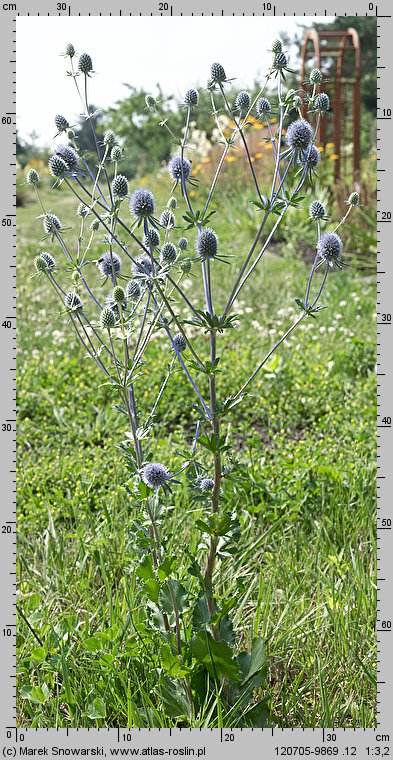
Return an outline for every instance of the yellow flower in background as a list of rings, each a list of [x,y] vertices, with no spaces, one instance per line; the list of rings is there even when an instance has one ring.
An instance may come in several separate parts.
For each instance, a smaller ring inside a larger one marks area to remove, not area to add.
[[[209,156],[202,158],[202,163],[209,163],[211,162],[211,158]]]
[[[337,154],[333,154],[330,156],[330,160],[334,161],[339,159],[340,156]]]
[[[254,130],[261,130],[263,129],[263,125],[259,122],[257,123],[255,123],[253,127]]]
[[[230,163],[235,161],[238,159],[234,156],[232,156],[228,155],[227,157],[226,155],[225,161],[229,162]]]
[[[189,194],[191,197],[194,197],[195,195],[196,194],[194,190],[191,190]]]
[[[332,142],[330,142],[326,144],[326,149],[329,150],[334,148],[334,143]]]
[[[324,152],[324,147],[322,146],[317,146],[318,151],[320,152]]]
[[[258,158],[256,159],[263,157],[263,153],[261,152],[259,152],[255,154],[255,158]]]
[[[270,142],[266,144],[266,149],[268,150],[272,150],[273,148],[273,146],[271,142]]]

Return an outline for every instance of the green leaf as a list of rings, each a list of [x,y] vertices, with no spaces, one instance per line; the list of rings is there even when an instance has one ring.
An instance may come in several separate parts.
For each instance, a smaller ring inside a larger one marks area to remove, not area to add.
[[[169,644],[164,644],[160,651],[160,662],[165,673],[169,676],[175,679],[180,679],[190,675],[191,670],[185,666],[178,654],[173,653]]]
[[[208,631],[201,631],[193,636],[190,643],[190,649],[194,658],[204,665],[213,678],[223,679],[227,679],[231,682],[239,682],[240,674],[238,663],[233,658],[232,651],[226,642],[222,641],[215,641]]]
[[[89,718],[94,719],[106,718],[106,706],[104,700],[100,697],[96,697],[90,702],[86,711],[84,715]]]
[[[158,604],[160,591],[160,586],[158,582],[154,579],[148,579],[143,586],[143,590],[147,597],[156,604]]]
[[[102,639],[97,636],[93,636],[88,638],[83,641],[83,645],[88,651],[92,652],[96,652],[102,650],[103,646],[103,644]]]
[[[166,714],[171,717],[182,717],[191,718],[191,707],[182,686],[175,681],[173,681],[167,676],[161,676],[156,692],[159,694],[163,702]]]
[[[144,556],[142,560],[138,566],[136,572],[139,578],[146,581],[155,579],[155,575],[153,569],[152,558],[150,554]]]
[[[142,499],[144,499],[151,495],[152,491],[145,483],[141,481],[138,485],[137,487]]]
[[[37,662],[41,662],[45,661],[46,657],[46,649],[43,647],[37,647],[31,651],[31,658],[35,660]]]
[[[181,583],[172,579],[171,584],[178,608],[180,613],[188,608],[187,590]],[[161,611],[169,614],[173,613],[173,607],[170,593],[167,584],[161,588],[159,595],[159,603]]]
[[[267,697],[254,705],[251,709],[244,713],[242,717],[242,721],[241,725],[246,726],[252,727],[265,728],[270,725],[271,721],[270,711],[267,704],[266,705]]]
[[[163,561],[160,565],[158,569],[158,576],[161,581],[163,581],[170,576],[176,563],[176,555],[167,555]]]
[[[257,637],[253,639],[251,647],[251,653],[243,652],[239,654],[237,659],[239,664],[242,676],[242,685],[244,685],[257,675],[263,678],[262,683],[263,683],[266,677],[267,667],[267,662],[265,646],[263,639]]]
[[[20,696],[25,699],[33,703],[40,704],[44,704],[50,697],[50,691],[47,685],[45,683],[40,686],[22,686],[20,690]]]
[[[196,602],[193,610],[192,617],[192,625],[194,630],[199,630],[204,629],[208,624],[210,620],[209,612],[207,606],[206,597],[204,593],[201,593]]]

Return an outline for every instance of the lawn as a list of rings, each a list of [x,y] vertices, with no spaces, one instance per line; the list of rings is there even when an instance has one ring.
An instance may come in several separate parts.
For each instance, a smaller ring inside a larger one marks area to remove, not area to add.
[[[323,298],[325,309],[294,332],[252,388],[252,396],[236,409],[225,432],[234,442],[235,450],[248,472],[248,480],[224,484],[224,497],[241,524],[241,550],[235,561],[218,565],[216,582],[227,598],[240,599],[231,614],[238,637],[246,647],[257,634],[265,639],[268,653],[268,679],[264,693],[269,699],[272,723],[282,727],[375,726],[376,640],[375,472],[376,468],[375,277],[352,267],[331,272]],[[95,365],[83,353],[45,280],[32,277],[41,229],[37,207],[30,197],[18,213],[18,519],[19,533],[18,724],[36,727],[172,725],[157,709],[153,651],[141,652],[137,624],[143,617],[135,572],[134,522],[137,510],[124,487],[129,477],[118,447],[126,428]],[[295,298],[303,296],[309,269],[296,245],[281,245],[265,256],[253,283],[244,290],[235,308],[241,319],[239,329],[224,335],[219,386],[222,399],[238,388],[297,313]],[[193,436],[196,420],[187,383],[177,374],[161,400],[153,459],[164,461]],[[239,258],[250,243],[250,211],[242,217],[238,198],[223,206],[214,219],[221,249],[232,255],[229,264],[221,265],[215,282],[218,302],[234,278]],[[201,539],[193,527],[200,508],[189,504],[184,483],[176,487],[166,518],[169,524],[168,550],[178,554],[186,575],[187,555],[201,555]],[[148,360],[137,397],[142,418],[148,410],[172,353],[158,331],[148,351]],[[75,227],[75,202],[62,191],[42,194],[46,205],[68,226]],[[183,283],[193,294],[202,292],[197,266]],[[206,712],[195,719],[194,726],[219,726],[220,717]],[[168,182],[155,180],[161,198]]]

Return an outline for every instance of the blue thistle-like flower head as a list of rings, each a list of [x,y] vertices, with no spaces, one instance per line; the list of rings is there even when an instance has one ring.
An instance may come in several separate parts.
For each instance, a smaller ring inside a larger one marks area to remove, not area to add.
[[[268,99],[264,98],[260,98],[257,102],[256,107],[257,113],[259,117],[261,117],[267,115],[271,112],[271,105]]]
[[[181,270],[184,274],[187,274],[191,271],[192,267],[192,260],[190,259],[184,259],[180,261],[179,266]]]
[[[168,229],[175,226],[175,217],[173,213],[172,213],[170,209],[164,209],[161,215],[160,220],[160,225],[165,228]]]
[[[323,80],[323,76],[321,71],[319,69],[315,68],[310,72],[309,78],[310,84],[315,85],[321,84]]]
[[[78,64],[78,68],[80,72],[84,74],[88,74],[93,70],[93,66],[91,57],[90,55],[86,53],[82,53],[79,58]]]
[[[113,161],[118,161],[122,159],[123,151],[123,149],[118,145],[114,145],[111,150],[111,154],[110,154],[112,162]]]
[[[341,238],[335,232],[325,232],[320,238],[317,244],[317,251],[321,259],[328,262],[331,266],[334,263],[339,263],[342,252],[343,246]]]
[[[26,180],[27,184],[34,186],[39,184],[40,178],[40,177],[38,173],[35,169],[32,168],[27,171],[26,176]]]
[[[141,293],[141,288],[139,282],[135,280],[132,280],[127,283],[125,292],[127,299],[134,300],[134,301],[138,299],[140,297]]]
[[[65,297],[64,302],[67,308],[73,311],[81,311],[83,308],[83,304],[82,300],[79,295],[75,292],[68,292]]]
[[[301,108],[302,104],[302,99],[300,95],[294,95],[292,102],[292,106],[294,109],[298,109]]]
[[[200,490],[204,493],[211,493],[214,487],[214,480],[208,477],[204,477],[199,480],[199,486]]]
[[[187,346],[187,342],[186,339],[182,333],[178,333],[173,336],[173,344],[174,346],[180,353],[186,350]]]
[[[113,273],[118,274],[121,270],[121,259],[117,254],[113,252],[107,251],[100,258],[97,263],[98,268],[103,276],[112,277]]]
[[[325,93],[319,93],[315,99],[313,106],[313,110],[317,111],[320,113],[324,113],[328,111],[330,107],[330,101],[329,96]]]
[[[106,296],[106,307],[114,312],[116,318],[119,318],[119,303],[114,299],[113,294],[114,293],[111,293]],[[122,309],[123,311],[127,309],[127,301],[125,297],[121,304],[122,305]]]
[[[52,176],[59,178],[59,177],[63,177],[67,173],[69,169],[67,164],[60,155],[56,155],[51,156],[48,162],[48,167]]]
[[[128,179],[122,174],[118,174],[112,181],[112,191],[114,196],[120,198],[124,198],[128,195],[129,189]]]
[[[274,54],[277,55],[282,52],[282,42],[278,39],[274,39],[276,40],[273,40],[271,49]]]
[[[36,257],[34,262],[37,272],[48,271],[55,270],[56,264],[54,257],[50,254],[46,252],[42,252]]]
[[[77,216],[81,218],[85,218],[89,213],[89,209],[90,210],[84,203],[80,203],[78,206],[77,211]]]
[[[45,215],[43,219],[43,224],[44,230],[46,234],[53,234],[57,231],[60,231],[62,226],[60,221],[56,215],[50,213]]]
[[[113,310],[108,308],[104,308],[101,312],[100,319],[101,327],[108,329],[115,327],[116,323],[116,318],[115,314]]]
[[[251,99],[249,93],[246,91],[240,91],[237,96],[235,102],[235,106],[238,110],[247,111],[249,110],[251,103]]]
[[[175,182],[181,181],[183,175],[185,181],[189,178],[191,171],[191,162],[185,157],[182,158],[179,154],[170,159],[168,167],[169,172]]]
[[[179,249],[183,251],[187,250],[188,246],[188,242],[186,238],[183,237],[179,239],[178,245]]]
[[[216,234],[213,230],[208,228],[204,228],[199,232],[196,242],[196,251],[199,257],[204,260],[207,259],[213,259],[217,255],[218,249],[218,238]]]
[[[278,70],[282,70],[286,68],[288,63],[286,55],[282,52],[278,52],[275,56],[273,64],[273,69]]]
[[[211,74],[211,79],[213,83],[221,83],[225,81],[226,81],[226,75],[225,71],[223,67],[220,63],[214,63],[211,65],[210,76]]]
[[[95,232],[99,229],[100,223],[99,219],[95,218],[97,219],[93,219],[90,225],[90,230],[94,232]]]
[[[116,136],[112,129],[107,129],[109,130],[106,130],[103,137],[103,144],[109,147],[113,147],[115,145],[116,141]]]
[[[79,161],[78,155],[73,147],[68,145],[58,145],[55,149],[55,155],[60,156],[67,165],[68,171],[72,172],[77,168]]]
[[[321,158],[319,150],[313,145],[303,153],[302,158],[302,163],[307,166],[314,169],[319,163]]]
[[[72,43],[68,43],[66,46],[65,51],[65,55],[70,57],[71,58],[75,56],[75,49],[73,44]]]
[[[355,191],[351,193],[346,202],[348,206],[349,205],[353,205],[351,206],[358,205],[359,205],[360,197],[359,193]]]
[[[184,100],[185,105],[190,106],[197,106],[198,104],[199,99],[198,92],[194,89],[190,88],[186,93]]]
[[[313,132],[311,125],[306,120],[300,119],[291,123],[288,127],[286,135],[286,140],[289,146],[294,150],[306,150],[312,142]]]
[[[133,194],[130,201],[130,208],[132,212],[137,218],[142,219],[150,217],[154,214],[155,206],[155,198],[153,194],[150,190],[140,187]]]
[[[315,220],[324,218],[326,215],[325,209],[322,203],[318,200],[314,200],[311,204],[309,209],[310,217]]]
[[[155,228],[149,228],[146,235],[144,236],[143,241],[144,246],[149,249],[150,247],[155,248],[159,246],[160,242],[160,238],[158,233]]]
[[[120,304],[125,300],[125,294],[124,290],[121,286],[117,285],[113,290],[112,296],[115,303]]]
[[[167,206],[169,209],[173,210],[177,208],[177,199],[173,196],[169,198]]]
[[[156,108],[157,104],[156,100],[152,95],[148,94],[147,94],[145,98],[145,101],[147,108],[155,110],[154,109]]]
[[[135,259],[131,266],[132,272],[134,276],[150,276],[153,272],[153,264],[151,258],[147,254],[143,254]]]
[[[142,479],[144,483],[148,486],[153,489],[157,489],[162,486],[164,486],[171,476],[168,469],[163,465],[157,462],[151,462],[143,467],[142,472]]]
[[[163,246],[161,250],[161,263],[168,264],[173,264],[176,260],[177,256],[177,252],[176,248],[174,244],[170,242],[166,242]]]
[[[59,133],[67,131],[69,127],[69,123],[65,117],[59,114],[57,115],[56,115],[54,119],[55,125]]]

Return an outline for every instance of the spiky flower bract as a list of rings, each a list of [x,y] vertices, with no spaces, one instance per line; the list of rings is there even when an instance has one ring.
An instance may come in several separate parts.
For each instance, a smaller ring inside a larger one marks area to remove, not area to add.
[[[330,106],[330,101],[329,96],[325,93],[320,93],[315,99],[313,105],[313,109],[318,112],[323,113],[329,110]]]
[[[130,208],[132,212],[137,218],[142,219],[150,217],[154,214],[155,206],[155,199],[153,194],[150,190],[140,187],[133,194],[130,201]]]
[[[62,177],[68,172],[68,166],[66,162],[60,156],[55,154],[55,155],[51,156],[48,162],[48,167],[51,175],[57,178]]]
[[[251,103],[251,99],[249,93],[246,91],[240,91],[237,96],[235,102],[235,108],[239,110],[248,111],[250,107]]]
[[[205,478],[201,478],[199,481],[199,486],[200,490],[204,493],[209,493],[213,490],[214,486],[214,481],[212,478],[206,477]]]
[[[59,133],[67,131],[69,127],[69,123],[65,117],[59,114],[57,115],[56,115],[54,119],[55,125]]]
[[[73,311],[78,311],[82,310],[83,306],[83,302],[79,295],[75,292],[68,292],[65,297],[64,302],[66,307]]]
[[[316,200],[314,200],[311,204],[309,209],[310,217],[315,220],[324,218],[326,214],[325,209],[323,205],[320,201]]]
[[[174,346],[180,353],[186,350],[187,346],[187,342],[186,339],[182,333],[178,333],[173,336],[173,344]]]
[[[182,180],[183,177],[185,181],[189,178],[191,171],[191,162],[185,157],[182,158],[180,155],[176,155],[169,160],[168,170],[174,181],[178,182]]]
[[[291,123],[288,127],[286,137],[287,142],[290,147],[295,150],[306,150],[309,146],[313,137],[313,131],[311,125],[306,120],[300,119]]]
[[[199,257],[204,260],[207,259],[213,259],[217,255],[218,247],[218,239],[216,234],[213,230],[208,228],[203,228],[199,233],[196,242],[196,251]]]
[[[114,132],[110,129],[109,129],[105,131],[103,139],[104,145],[109,146],[107,147],[112,147],[115,145],[116,141],[116,136]]]
[[[225,71],[223,67],[220,63],[213,63],[211,66],[211,71],[210,71],[212,83],[221,83],[225,81],[226,79],[226,75]]]
[[[177,256],[177,252],[176,248],[174,244],[170,242],[166,242],[163,246],[161,250],[161,262],[167,264],[173,264],[176,260]]]
[[[131,267],[133,275],[137,276],[146,275],[150,276],[153,272],[153,264],[151,258],[147,254],[143,254],[145,255],[140,256],[133,262]]]
[[[101,313],[100,318],[101,327],[103,328],[110,329],[116,325],[116,317],[112,309],[104,308]]]
[[[169,210],[171,209],[164,209],[162,213],[160,218],[160,222],[161,226],[165,228],[169,228],[174,227],[175,223],[175,219],[174,214]]]
[[[319,69],[315,68],[310,72],[309,80],[312,85],[316,85],[321,83],[323,81],[323,77],[322,73]]]
[[[93,219],[90,225],[90,229],[94,232],[98,230],[100,225],[100,221],[96,218],[97,219]]]
[[[61,230],[61,223],[57,216],[53,214],[49,213],[50,214],[46,214],[43,220],[43,225],[45,233],[48,234],[54,233]]]
[[[149,247],[156,248],[160,243],[160,237],[156,229],[154,228],[149,228],[146,235],[144,236],[143,243],[146,248],[151,248]]]
[[[197,106],[198,104],[199,99],[198,92],[194,89],[190,88],[186,93],[184,100],[185,105],[190,106]]]
[[[118,174],[112,181],[112,189],[113,195],[120,198],[124,198],[128,195],[129,189],[128,179],[122,174]]]
[[[101,257],[98,261],[97,265],[102,275],[108,277],[112,277],[113,273],[118,274],[121,270],[121,259],[117,254],[113,252],[107,251]]]
[[[147,94],[145,98],[145,101],[147,108],[151,109],[155,109],[157,105],[156,99],[151,95]]]
[[[292,107],[295,109],[299,109],[302,105],[302,99],[300,95],[295,95],[293,98],[292,103]]]
[[[116,286],[113,291],[112,295],[113,299],[117,304],[121,304],[125,299],[125,293],[124,289],[120,286]]]
[[[261,98],[257,101],[256,108],[258,116],[264,116],[270,113],[271,111],[271,105],[269,101],[265,98]]]
[[[153,489],[157,489],[165,484],[170,478],[170,474],[168,469],[163,465],[157,462],[151,462],[143,467],[142,472],[142,479],[144,483],[148,486]]]
[[[75,49],[73,44],[72,43],[68,43],[66,46],[65,51],[65,55],[70,57],[71,58],[75,56]]]
[[[56,266],[55,258],[50,254],[46,252],[42,252],[36,257],[34,262],[37,272],[47,271],[54,270]]]
[[[169,209],[173,210],[177,208],[177,199],[173,196],[169,198],[167,206]]]
[[[114,298],[112,293],[111,293],[106,296],[106,306],[107,308],[112,310],[117,317],[119,316],[119,304]],[[124,311],[127,307],[127,301],[125,297],[124,299],[121,305],[122,305],[122,310]]]
[[[349,205],[359,205],[360,197],[359,193],[355,191],[351,193],[346,202],[348,206]]]
[[[73,171],[77,168],[79,161],[78,155],[73,147],[68,145],[58,145],[55,149],[55,155],[60,156],[67,165],[69,171]]]
[[[39,174],[38,173],[35,169],[32,168],[27,171],[26,176],[26,180],[27,184],[34,186],[39,184],[40,178]]]
[[[273,68],[278,71],[286,68],[288,63],[286,55],[282,52],[278,52],[275,56],[273,64]]]
[[[342,252],[343,246],[341,238],[335,232],[326,232],[319,238],[317,245],[317,251],[321,259],[325,260],[331,264],[339,262]]]
[[[135,280],[132,280],[127,283],[126,288],[125,294],[128,299],[132,300],[136,300],[140,297],[141,293],[141,290],[139,282]]]
[[[90,73],[93,69],[93,67],[92,60],[90,55],[86,53],[82,53],[79,58],[78,64],[78,68],[81,73],[85,74],[85,75]]]
[[[112,161],[117,161],[121,160],[123,153],[123,149],[118,145],[114,145],[111,150],[111,154],[110,154]]]
[[[274,39],[276,40],[273,40],[271,49],[273,53],[277,54],[276,55],[282,52],[282,42],[278,39]]]
[[[179,249],[183,251],[187,250],[188,246],[188,242],[186,238],[183,237],[179,239],[178,244]]]

